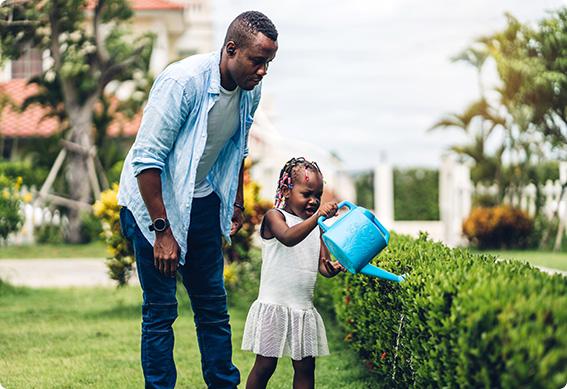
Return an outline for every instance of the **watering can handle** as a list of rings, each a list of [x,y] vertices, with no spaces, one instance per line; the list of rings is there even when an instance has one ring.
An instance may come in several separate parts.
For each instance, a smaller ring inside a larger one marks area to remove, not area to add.
[[[346,206],[351,210],[357,207],[355,205],[349,201],[344,201],[340,202],[337,206],[337,210],[345,206]],[[328,226],[324,224],[324,220],[326,220],[326,216],[320,216],[318,219],[318,223],[321,229],[325,232],[328,230]]]
[[[386,243],[388,243],[390,238],[390,234],[388,230],[380,223],[378,219],[374,217],[374,221],[379,229],[384,235],[384,236]]]

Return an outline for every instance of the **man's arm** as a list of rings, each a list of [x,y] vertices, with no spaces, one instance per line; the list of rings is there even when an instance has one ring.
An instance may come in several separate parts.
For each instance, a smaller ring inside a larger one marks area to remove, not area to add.
[[[166,219],[167,215],[162,195],[161,176],[161,171],[158,169],[148,169],[143,171],[137,176],[138,186],[143,199],[152,221],[158,218]],[[179,259],[180,249],[172,233],[171,226],[160,232],[155,231],[156,237],[154,245],[154,264],[161,274],[172,277],[175,275]],[[146,228],[149,226],[140,226],[140,228]]]
[[[243,185],[244,165],[244,159],[241,164],[239,175],[239,180],[238,185],[235,202],[234,211],[232,219],[232,224],[230,234],[231,236],[237,233],[242,226],[244,219],[243,210],[242,208],[244,203],[243,190]]]
[[[165,167],[166,160],[176,140],[182,125],[189,113],[192,100],[180,83],[166,75],[161,75],[156,82],[153,87],[146,105],[136,140],[132,148],[132,163],[134,174],[137,178],[139,190],[152,222],[157,218],[166,218],[167,216],[162,194],[161,173]],[[179,258],[179,246],[174,238],[171,227],[162,232],[156,232],[156,237],[154,245],[154,263],[156,267],[163,275],[174,276]],[[138,226],[143,229],[149,226]]]

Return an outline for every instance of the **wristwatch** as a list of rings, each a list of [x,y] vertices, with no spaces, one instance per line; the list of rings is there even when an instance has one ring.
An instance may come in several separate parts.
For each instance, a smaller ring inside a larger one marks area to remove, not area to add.
[[[166,218],[155,218],[149,228],[150,231],[162,232],[166,230],[170,225],[169,220]]]
[[[243,204],[241,203],[235,202],[234,205],[234,207],[239,208],[243,213],[245,209]]]

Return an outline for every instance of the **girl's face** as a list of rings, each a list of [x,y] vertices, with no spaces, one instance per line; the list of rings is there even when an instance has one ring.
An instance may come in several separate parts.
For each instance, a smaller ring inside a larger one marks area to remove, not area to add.
[[[285,205],[284,209],[289,212],[304,219],[308,218],[316,212],[320,205],[321,198],[323,191],[323,181],[321,175],[309,169],[303,169],[297,172],[297,176],[294,181],[292,189],[284,189]]]

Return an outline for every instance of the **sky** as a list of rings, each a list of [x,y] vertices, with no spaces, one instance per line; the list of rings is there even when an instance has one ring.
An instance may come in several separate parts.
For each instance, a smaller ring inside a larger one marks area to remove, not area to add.
[[[567,5],[567,0],[341,0],[212,0],[216,43],[220,48],[228,24],[239,13],[248,10],[259,10],[271,18],[279,32],[279,50],[263,83],[263,97],[269,104],[274,123],[282,135],[313,143],[339,155],[348,170],[370,169],[383,161],[402,167],[434,167],[439,165],[442,155],[452,145],[462,143],[466,140],[457,130],[427,130],[446,113],[459,112],[479,96],[476,70],[468,64],[451,62],[451,58],[470,45],[477,37],[495,32],[505,26],[505,12],[509,12],[523,22],[533,22],[545,16],[548,11]],[[497,78],[488,72],[488,83]]]

